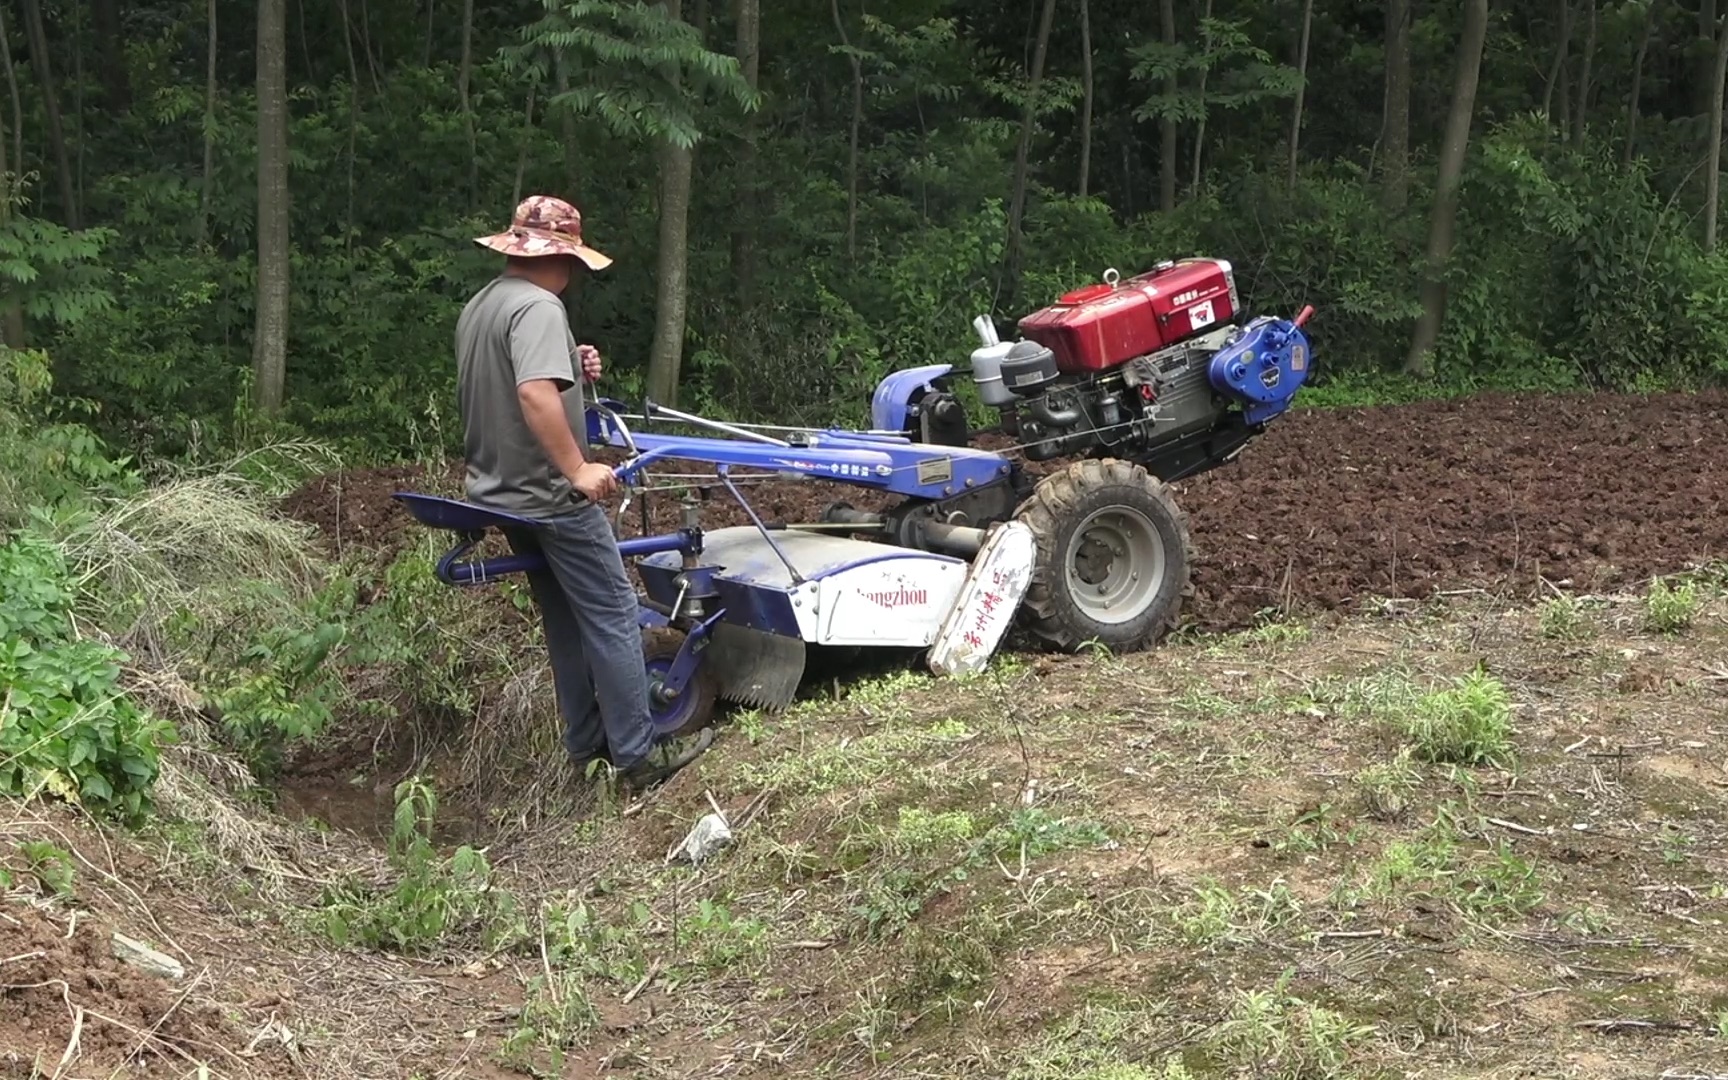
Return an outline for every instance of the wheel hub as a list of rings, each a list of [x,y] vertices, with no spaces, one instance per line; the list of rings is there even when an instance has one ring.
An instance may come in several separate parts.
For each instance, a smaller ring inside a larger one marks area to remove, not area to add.
[[[1154,601],[1162,587],[1166,560],[1162,535],[1145,514],[1128,507],[1109,507],[1092,512],[1075,531],[1067,549],[1067,572],[1074,601],[1090,617],[1105,624],[1132,621]]]

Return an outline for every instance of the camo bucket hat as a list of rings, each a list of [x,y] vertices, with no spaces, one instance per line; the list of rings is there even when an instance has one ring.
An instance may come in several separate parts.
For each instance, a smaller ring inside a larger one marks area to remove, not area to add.
[[[613,263],[610,258],[582,242],[580,212],[570,203],[552,196],[534,195],[523,200],[516,208],[510,228],[503,232],[475,239],[477,244],[502,254],[523,257],[567,255],[576,257],[592,270],[601,270]]]

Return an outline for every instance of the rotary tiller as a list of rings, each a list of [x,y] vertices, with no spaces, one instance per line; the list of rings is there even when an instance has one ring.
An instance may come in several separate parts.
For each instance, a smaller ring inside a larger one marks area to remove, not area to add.
[[[1015,619],[1044,644],[1071,651],[1093,642],[1121,652],[1147,647],[1175,625],[1190,587],[1192,548],[1186,520],[1165,485],[1230,460],[1288,406],[1312,367],[1303,311],[1293,320],[1266,316],[1241,321],[1231,267],[1220,260],[1190,260],[1078,291],[1020,321],[1023,340],[1002,344],[987,317],[974,321],[984,345],[972,354],[971,381],[1032,461],[1084,454],[1085,458],[1035,481],[1009,456],[971,446],[963,408],[950,387],[951,364],[892,373],[875,388],[869,432],[728,425],[647,403],[637,417],[605,398],[587,409],[588,440],[629,452],[615,471],[631,500],[641,494],[651,465],[670,460],[712,464],[715,481],[741,505],[752,524],[704,531],[690,502],[678,530],[619,541],[644,583],[639,609],[657,727],[664,736],[707,723],[716,697],[771,710],[789,705],[804,674],[807,646],[918,648],[939,675],[982,668]],[[530,521],[461,501],[397,493],[420,523],[461,534],[437,566],[442,581],[472,586],[543,565],[536,555],[467,558],[489,530],[532,529]],[[837,501],[815,523],[766,525],[738,489],[734,468],[784,479],[830,481],[899,496],[887,512],[868,514]],[[625,419],[663,420],[710,429],[716,436],[632,432]]]

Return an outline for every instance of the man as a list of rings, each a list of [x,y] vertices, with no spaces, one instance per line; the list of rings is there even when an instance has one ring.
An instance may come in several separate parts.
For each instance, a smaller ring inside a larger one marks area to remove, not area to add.
[[[575,343],[560,296],[579,269],[602,271],[612,260],[582,242],[580,213],[568,201],[533,195],[518,204],[510,230],[475,240],[477,244],[508,257],[501,274],[477,293],[464,308],[456,330],[459,405],[464,424],[468,499],[536,521],[536,529],[510,532],[513,549],[545,553],[550,570],[528,575],[542,617],[564,729],[563,743],[578,770],[603,760],[619,771],[626,786],[639,790],[666,779],[705,752],[714,734],[705,729],[689,749],[660,766],[650,760],[654,746],[637,602],[602,503],[618,486],[611,468],[588,458],[582,382],[575,375],[573,358],[589,383],[599,378],[602,362],[595,346]]]

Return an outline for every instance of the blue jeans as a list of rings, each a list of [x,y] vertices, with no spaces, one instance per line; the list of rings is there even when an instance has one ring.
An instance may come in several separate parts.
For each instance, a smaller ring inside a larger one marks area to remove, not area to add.
[[[517,553],[541,552],[550,568],[527,575],[542,617],[560,713],[564,723],[563,745],[572,757],[586,759],[604,753],[620,771],[646,758],[653,745],[647,680],[637,602],[603,506],[592,504],[545,521],[532,531],[510,529],[506,536]]]

